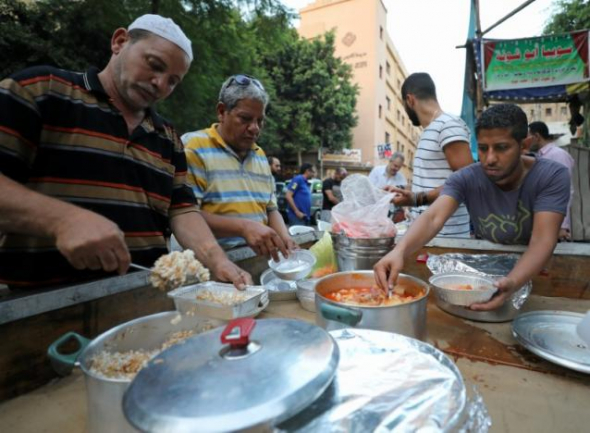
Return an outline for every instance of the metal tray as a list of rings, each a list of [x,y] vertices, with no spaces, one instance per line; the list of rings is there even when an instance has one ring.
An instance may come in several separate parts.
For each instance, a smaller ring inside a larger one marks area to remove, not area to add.
[[[268,269],[262,273],[260,279],[260,284],[268,291],[268,295],[271,301],[291,300],[296,299],[297,286],[295,281],[283,280],[276,275],[272,269]]]
[[[562,311],[538,311],[521,314],[514,321],[512,325],[512,333],[519,343],[538,356],[556,364],[584,373],[590,373],[590,347],[577,335],[576,326],[583,319],[584,314]]]
[[[231,284],[222,283],[209,281],[179,288],[167,293],[174,300],[176,308],[181,314],[191,314],[224,320],[230,320],[241,317],[250,317],[263,309],[268,300],[268,292],[263,288],[259,286],[251,286],[243,292],[249,297],[244,301],[234,305],[224,305],[208,301],[197,300],[196,297],[199,291],[203,290],[207,290],[218,293],[223,292],[232,293],[236,292],[235,287]]]

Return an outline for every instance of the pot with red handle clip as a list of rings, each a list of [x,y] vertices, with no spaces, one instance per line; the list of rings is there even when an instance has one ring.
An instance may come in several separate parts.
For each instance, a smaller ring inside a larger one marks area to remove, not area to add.
[[[219,328],[186,340],[184,344],[170,348],[153,359],[136,376],[123,398],[123,410],[128,421],[141,431],[236,431],[275,425],[299,412],[316,400],[330,384],[334,377],[339,358],[339,350],[332,337],[322,328],[302,321],[285,319],[268,319],[255,321],[249,317],[230,321],[225,329]]]

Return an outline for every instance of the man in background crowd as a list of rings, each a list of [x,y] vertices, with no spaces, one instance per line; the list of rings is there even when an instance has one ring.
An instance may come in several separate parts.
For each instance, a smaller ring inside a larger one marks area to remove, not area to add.
[[[344,167],[338,167],[331,176],[325,179],[322,184],[322,192],[323,196],[321,217],[322,221],[331,222],[331,209],[343,199],[340,187],[342,181],[348,174]]]
[[[228,78],[221,87],[217,105],[218,122],[206,129],[182,135],[188,166],[187,178],[199,203],[203,216],[224,248],[231,248],[246,242],[258,255],[271,256],[277,260],[279,251],[286,257],[289,250],[297,247],[296,243],[292,240],[277,207],[273,179],[265,152],[255,143],[262,131],[268,99],[268,95],[260,81],[254,77],[238,74]]]
[[[399,152],[394,152],[391,157],[388,164],[374,167],[369,175],[369,179],[373,185],[381,189],[388,187],[393,187],[406,190],[408,187],[406,178],[401,172],[405,159],[404,155]],[[405,213],[403,207],[392,203],[390,210],[394,223],[402,221],[405,219]]]
[[[554,139],[549,133],[547,125],[541,121],[536,121],[529,124],[529,130],[530,150],[534,151],[539,158],[546,158],[560,163],[567,167],[571,179],[573,173],[574,161],[570,154],[556,145]],[[573,195],[573,184],[570,182],[570,199],[568,203],[567,212],[559,232],[559,240],[571,240],[571,219],[570,214],[571,198]]]
[[[294,177],[288,185],[285,199],[288,204],[288,217],[289,225],[309,225],[311,218],[311,208],[312,198],[310,188],[307,181],[311,179],[316,175],[316,168],[311,164],[305,163],[300,166],[300,174]]]
[[[368,177],[372,184],[376,187],[382,189],[386,186],[392,186],[403,189],[406,189],[407,185],[407,181],[405,177],[401,172],[401,168],[404,166],[405,158],[403,154],[399,152],[395,152],[391,156],[388,164],[374,167],[371,171]]]
[[[281,163],[280,161],[277,157],[271,156],[268,157],[268,162],[270,167],[271,173],[275,182],[280,181],[281,167]]]

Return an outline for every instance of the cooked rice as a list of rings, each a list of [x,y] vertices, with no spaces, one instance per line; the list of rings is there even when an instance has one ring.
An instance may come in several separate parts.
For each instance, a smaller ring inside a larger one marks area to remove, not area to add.
[[[192,281],[196,279],[196,282],[204,282],[210,280],[210,272],[196,259],[192,250],[187,249],[181,252],[175,251],[160,257],[155,263],[150,276],[150,281],[153,286],[163,291],[168,291],[181,286],[187,282],[187,278]]]
[[[94,355],[90,361],[90,371],[105,378],[113,379],[132,380],[139,371],[147,365],[150,360],[166,349],[177,344],[182,343],[188,338],[198,333],[206,331],[214,327],[209,323],[205,323],[197,330],[192,329],[179,331],[172,334],[166,339],[159,349],[149,350],[134,350],[123,352],[111,352],[104,350]]]
[[[236,305],[243,302],[247,300],[250,296],[244,293],[236,292],[225,292],[223,291],[217,292],[206,289],[198,291],[196,295],[196,299],[202,301],[206,301],[219,304],[226,306],[231,306]]]
[[[115,352],[113,353],[103,350],[92,357],[90,361],[91,363],[90,371],[102,377],[113,379],[121,379],[132,380],[139,370],[146,366],[148,362],[160,352],[160,350],[146,351],[141,350],[122,352]]]

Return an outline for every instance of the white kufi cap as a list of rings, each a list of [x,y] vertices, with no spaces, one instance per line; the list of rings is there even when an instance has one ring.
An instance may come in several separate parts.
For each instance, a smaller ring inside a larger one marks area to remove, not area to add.
[[[140,17],[139,17],[128,27],[128,31],[135,29],[145,30],[157,35],[175,44],[183,50],[188,56],[191,62],[193,59],[193,55],[190,41],[181,29],[172,19],[153,14],[146,14]]]

